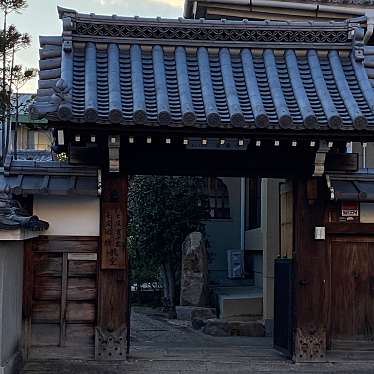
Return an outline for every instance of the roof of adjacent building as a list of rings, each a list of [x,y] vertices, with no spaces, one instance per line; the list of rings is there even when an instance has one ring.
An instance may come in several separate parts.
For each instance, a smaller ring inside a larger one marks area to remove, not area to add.
[[[210,18],[233,18],[270,19],[275,19],[279,20],[284,19],[292,19],[297,20],[310,18],[311,19],[332,19],[336,20],[349,18],[364,15],[366,10],[374,8],[374,1],[370,0],[198,0],[185,0],[184,15],[187,18],[199,18],[203,17]]]
[[[5,161],[3,174],[0,171],[0,193],[10,193],[16,195],[25,195],[29,194],[38,195],[73,195],[96,196],[99,194],[99,182],[97,168],[86,166],[71,165],[61,161],[47,160],[43,158],[37,157],[33,159],[15,159],[10,156]]]
[[[374,202],[374,169],[362,169],[354,173],[344,174],[345,173],[335,174],[328,174],[326,175],[328,186],[330,190],[332,200],[347,201]]]
[[[317,129],[374,129],[374,94],[364,64],[364,31],[355,22],[304,22],[173,20],[129,18],[79,14],[71,10],[59,9],[64,28],[62,37],[41,37],[39,90],[36,103],[30,108],[34,118],[45,117],[52,121],[68,121],[76,123],[171,126],[258,128]]]

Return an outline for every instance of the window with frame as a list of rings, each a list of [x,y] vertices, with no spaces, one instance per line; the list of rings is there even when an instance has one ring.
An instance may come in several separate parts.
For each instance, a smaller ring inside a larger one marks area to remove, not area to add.
[[[207,177],[204,182],[204,190],[203,192],[206,197],[207,208],[211,219],[230,219],[230,206],[228,189],[224,182],[221,179],[213,177]]]
[[[261,178],[248,178],[246,182],[246,230],[256,229],[261,227]]]

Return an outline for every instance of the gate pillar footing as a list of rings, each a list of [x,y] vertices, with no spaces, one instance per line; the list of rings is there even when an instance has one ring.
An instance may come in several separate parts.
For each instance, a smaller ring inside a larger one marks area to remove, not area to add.
[[[114,331],[107,330],[100,327],[95,327],[95,360],[100,361],[125,361],[127,358],[127,327],[122,327]]]
[[[326,362],[326,333],[325,329],[321,328],[315,328],[311,327],[309,328],[298,328],[296,332],[295,341],[295,350],[294,361],[299,363],[306,362]]]

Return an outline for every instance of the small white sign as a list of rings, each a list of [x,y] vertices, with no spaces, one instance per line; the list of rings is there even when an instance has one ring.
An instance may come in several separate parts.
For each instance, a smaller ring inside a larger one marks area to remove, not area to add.
[[[325,240],[326,236],[325,227],[315,227],[315,239],[318,240]]]

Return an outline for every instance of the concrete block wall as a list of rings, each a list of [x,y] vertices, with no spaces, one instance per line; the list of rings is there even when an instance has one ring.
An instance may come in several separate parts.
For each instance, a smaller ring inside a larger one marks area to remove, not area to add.
[[[17,374],[22,364],[22,301],[23,279],[23,255],[24,241],[2,241],[0,240],[0,374]]]

